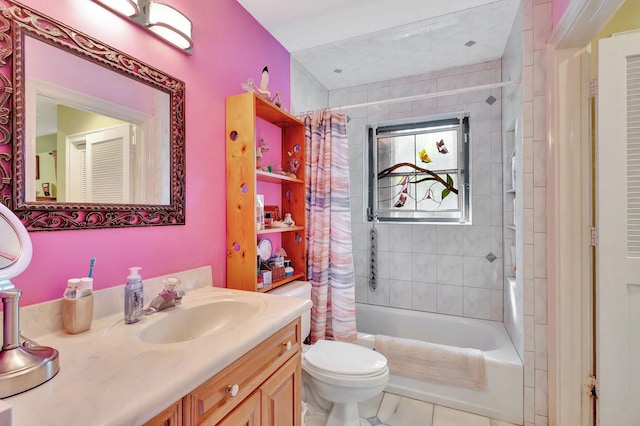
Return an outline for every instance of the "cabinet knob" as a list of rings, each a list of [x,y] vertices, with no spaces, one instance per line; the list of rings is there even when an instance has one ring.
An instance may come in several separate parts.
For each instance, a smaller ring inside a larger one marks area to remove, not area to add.
[[[231,397],[235,397],[238,394],[239,390],[239,385],[237,384],[232,384],[234,385],[229,385],[226,387],[226,391]]]
[[[290,350],[292,346],[292,345],[291,341],[287,341],[287,342],[282,344],[285,346],[286,350]]]

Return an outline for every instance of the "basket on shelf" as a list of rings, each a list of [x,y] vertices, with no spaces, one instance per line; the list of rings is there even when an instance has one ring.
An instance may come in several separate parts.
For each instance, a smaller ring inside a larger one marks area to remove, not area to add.
[[[276,267],[273,262],[260,262],[260,268],[259,266],[260,271],[271,271],[272,279],[273,282],[281,280],[285,277],[285,267],[283,266]]]
[[[271,269],[272,273],[272,278],[273,282],[281,280],[285,277],[285,267],[281,266],[283,267],[274,267]]]

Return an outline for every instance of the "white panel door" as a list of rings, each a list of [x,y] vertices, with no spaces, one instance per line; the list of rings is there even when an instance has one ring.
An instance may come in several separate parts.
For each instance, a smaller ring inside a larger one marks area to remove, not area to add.
[[[599,233],[599,242],[597,258],[597,374],[599,382],[598,419],[601,426],[627,425],[640,426],[640,32],[617,35],[599,42],[597,125],[597,222]]]

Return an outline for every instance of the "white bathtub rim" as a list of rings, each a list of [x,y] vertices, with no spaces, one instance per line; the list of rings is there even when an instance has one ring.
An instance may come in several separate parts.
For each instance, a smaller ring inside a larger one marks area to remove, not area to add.
[[[487,352],[495,349],[504,344],[504,336],[509,336],[503,323],[484,319],[473,318],[423,311],[419,311],[394,307],[379,305],[372,305],[359,302],[356,305],[356,321],[358,322],[358,312],[363,310],[369,315],[382,315],[391,312],[401,318],[409,320],[411,324],[415,324],[415,319],[422,319],[438,321],[440,325],[451,325],[460,329],[466,334],[470,342],[476,340],[477,334],[472,331],[476,330],[485,334],[485,337],[489,337],[490,345],[485,338],[475,347]],[[447,344],[453,346],[457,346],[453,343],[436,340],[426,339],[433,342]],[[357,326],[359,331],[372,332],[369,330],[365,330]],[[417,330],[408,329],[408,333],[417,332]],[[386,334],[378,330],[374,330],[380,334]],[[382,328],[388,324],[381,324]],[[508,339],[512,346],[510,337]]]
[[[372,308],[369,312],[375,314],[388,310],[400,315],[400,319],[409,319],[412,323],[419,318],[438,321],[440,325],[455,323],[454,327],[465,326],[474,322],[479,326],[485,327],[488,332],[485,337],[493,340],[492,349],[483,351],[487,373],[487,389],[482,391],[451,386],[430,382],[425,382],[415,379],[392,374],[386,391],[412,398],[465,411],[516,424],[523,424],[523,414],[524,371],[523,364],[503,324],[493,321],[464,318],[418,311],[414,313],[390,307],[366,305],[362,309]],[[375,334],[359,331],[357,343],[373,349],[375,345]],[[414,325],[402,324],[395,326],[400,330],[406,330]]]
[[[442,324],[452,325],[456,327],[478,327],[489,333],[495,347],[493,349],[483,350],[486,362],[492,362],[496,361],[514,365],[523,365],[523,361],[515,349],[514,345],[503,323],[487,320],[461,317],[450,315],[420,311],[414,311],[400,308],[356,303],[356,312],[360,309],[368,310],[374,313],[382,314],[386,311],[390,311],[405,318],[409,317],[422,318],[437,321]],[[375,339],[376,334],[364,332],[358,329],[358,339],[365,338]],[[367,347],[374,348],[370,344],[366,344]]]

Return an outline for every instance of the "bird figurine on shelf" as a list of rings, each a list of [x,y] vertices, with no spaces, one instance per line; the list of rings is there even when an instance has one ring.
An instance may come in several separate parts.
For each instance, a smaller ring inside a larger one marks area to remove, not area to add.
[[[259,93],[268,98],[272,97],[271,96],[271,92],[268,90],[269,78],[269,73],[268,68],[269,67],[265,66],[262,71],[262,74],[260,84],[258,88],[258,93]]]
[[[248,78],[247,82],[241,84],[242,88],[250,92],[254,92],[259,94],[265,98],[269,100],[279,107],[281,107],[280,91],[276,91],[274,96],[272,97],[270,92],[268,88],[269,82],[269,73],[268,66],[264,66],[262,70],[261,78],[259,86],[255,85],[253,78]]]

